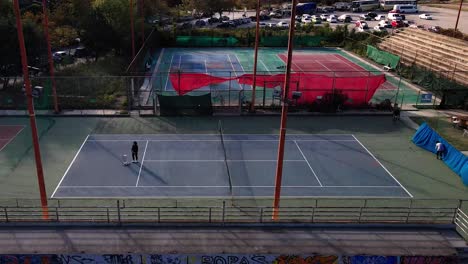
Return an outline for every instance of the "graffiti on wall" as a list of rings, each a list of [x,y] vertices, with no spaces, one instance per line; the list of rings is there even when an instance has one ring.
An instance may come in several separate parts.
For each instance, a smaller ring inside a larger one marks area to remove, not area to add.
[[[344,257],[343,260],[343,264],[399,264],[398,261],[398,257],[394,256],[352,256],[348,257]]]
[[[459,263],[457,257],[453,256],[411,256],[409,257],[401,257],[401,264],[457,264]]]
[[[401,257],[397,256],[333,256],[311,255],[272,255],[268,254],[264,255],[220,254],[201,255],[179,254],[105,254],[101,255],[83,254],[44,254],[30,255],[13,254],[9,255],[0,255],[0,264],[271,264],[269,263],[278,264],[459,264],[457,256],[448,256],[444,257],[436,256],[430,256],[426,257],[420,256]]]

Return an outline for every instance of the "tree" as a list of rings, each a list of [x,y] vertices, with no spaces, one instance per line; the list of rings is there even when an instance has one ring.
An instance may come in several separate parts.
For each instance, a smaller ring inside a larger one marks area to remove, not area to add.
[[[104,15],[97,9],[89,13],[84,21],[83,26],[82,41],[85,45],[85,46],[94,51],[95,59],[97,61],[99,56],[111,50],[112,48],[111,42],[115,41],[116,35],[113,31],[112,27],[108,23]]]

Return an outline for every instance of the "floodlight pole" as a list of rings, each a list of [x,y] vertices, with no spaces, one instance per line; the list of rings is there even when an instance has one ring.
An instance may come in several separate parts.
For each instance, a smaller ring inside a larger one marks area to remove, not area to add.
[[[252,91],[252,97],[249,112],[253,113],[255,110],[256,89],[257,71],[258,51],[259,42],[260,18],[260,4],[261,0],[257,0],[256,17],[256,33],[255,38],[254,59],[254,63]]]
[[[135,45],[134,28],[134,23],[133,6],[133,0],[130,0],[130,5],[129,9],[130,15],[130,21],[131,37],[132,55],[132,60],[135,56]]]
[[[141,23],[141,28],[142,42],[142,46],[144,45],[145,41],[145,28],[144,30],[145,23],[144,0],[140,0],[140,15],[142,20]]]
[[[48,220],[48,209],[47,196],[45,186],[39,143],[35,114],[34,109],[34,101],[33,101],[31,85],[29,77],[26,50],[24,40],[20,9],[19,8],[19,0],[13,0],[13,6],[16,18],[16,22],[21,59],[24,83],[25,84],[26,96],[32,134],[33,147],[34,151],[36,168],[38,180],[40,194],[42,209],[42,214],[43,220]]]
[[[460,16],[462,9],[463,4],[463,0],[460,0],[460,4],[458,13],[455,27],[454,33],[454,35],[457,30]]]
[[[52,55],[50,37],[48,27],[49,26],[48,19],[46,3],[46,0],[43,0],[42,4],[43,6],[43,23],[44,31],[46,39],[48,52],[49,70],[52,84],[52,88],[54,103],[54,111],[55,113],[59,113],[57,94],[56,90],[56,86],[54,68],[53,58]]]
[[[275,188],[273,208],[272,220],[276,221],[278,220],[281,188],[283,167],[284,151],[285,140],[286,132],[287,116],[289,100],[289,95],[290,77],[292,60],[294,39],[295,25],[295,16],[296,12],[297,0],[292,0],[292,5],[290,25],[289,31],[288,46],[288,53],[285,78],[284,87],[282,95],[282,105],[281,120],[278,153],[276,172],[275,183]]]

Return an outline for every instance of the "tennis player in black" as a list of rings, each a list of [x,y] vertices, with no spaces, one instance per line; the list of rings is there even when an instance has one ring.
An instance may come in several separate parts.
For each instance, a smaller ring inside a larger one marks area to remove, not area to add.
[[[132,155],[132,157],[133,163],[137,163],[138,161],[138,145],[136,141],[135,142],[134,141],[131,149]]]

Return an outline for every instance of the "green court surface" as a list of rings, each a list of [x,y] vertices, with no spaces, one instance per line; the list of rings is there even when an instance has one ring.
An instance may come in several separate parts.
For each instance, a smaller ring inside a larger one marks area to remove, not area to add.
[[[169,79],[169,72],[175,72],[179,70],[182,72],[205,73],[216,76],[229,77],[239,76],[245,73],[253,73],[253,50],[242,48],[212,48],[208,49],[200,48],[165,48],[153,56],[154,68],[152,82],[153,91],[167,95],[172,95],[176,93],[172,88]],[[344,58],[343,62],[336,62],[340,70],[317,64],[317,67],[312,69],[308,67],[307,72],[312,71],[320,74],[336,70],[338,76],[342,72],[355,71],[360,69],[368,74],[383,74],[383,72],[369,64],[355,58],[340,49],[330,48],[313,48],[309,49],[296,49],[294,54],[321,55],[338,55]],[[371,99],[372,103],[379,103],[386,99],[403,104],[415,104],[418,99],[418,92],[402,83],[399,77],[393,76],[387,76],[387,81],[379,88]],[[276,74],[284,72],[285,62],[277,55],[286,54],[286,48],[261,48],[259,53],[257,70],[258,74]],[[246,90],[245,95],[249,98],[251,87],[238,85],[236,81],[228,84],[218,85],[212,85],[190,93],[194,95],[211,90],[215,97],[220,93],[229,98],[229,102],[238,102],[238,90],[242,89]],[[265,89],[259,83],[257,89],[257,103],[263,99],[265,93],[267,98],[271,97],[272,89]],[[208,58],[212,56],[222,64],[211,68],[209,63],[203,62],[203,58]],[[209,55],[203,55],[209,51]]]
[[[459,176],[454,173],[443,163],[437,160],[434,155],[415,146],[410,140],[414,132],[399,122],[395,123],[387,116],[347,116],[321,117],[315,116],[300,117],[290,116],[288,124],[288,134],[352,134],[367,148],[416,199],[467,199],[468,188],[464,186]],[[225,134],[278,134],[280,117],[219,117],[129,118],[119,117],[113,118],[67,117],[48,118],[38,117],[38,126],[47,192],[49,197],[56,188],[86,137],[90,134],[216,134],[219,120],[223,121]],[[39,199],[35,166],[28,119],[3,117],[0,121],[0,125],[24,125],[25,129],[18,134],[0,153],[0,199]],[[158,205],[171,205],[183,203],[202,206],[219,204],[219,200],[213,199],[176,201],[170,198],[166,200],[162,198],[157,201]],[[300,198],[283,201],[283,205],[291,204],[303,206],[313,206],[315,199]],[[250,205],[262,205],[271,206],[270,199],[256,200],[252,199],[240,201]],[[325,201],[341,206],[345,202],[354,203],[348,199],[335,198]],[[374,202],[381,205],[398,204],[401,199],[392,199],[387,201],[381,200]],[[89,204],[99,203],[99,200],[87,200]],[[137,199],[132,203],[139,203]]]

